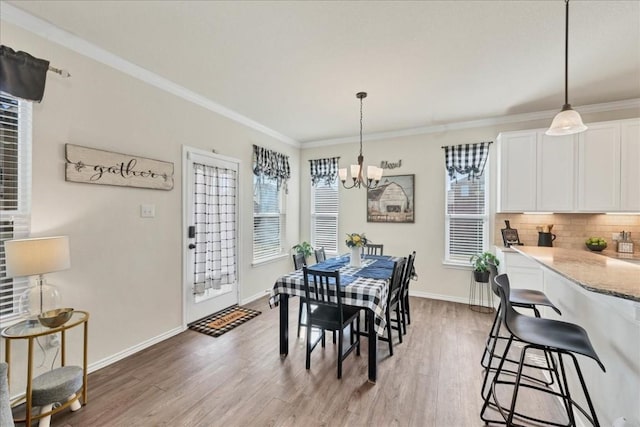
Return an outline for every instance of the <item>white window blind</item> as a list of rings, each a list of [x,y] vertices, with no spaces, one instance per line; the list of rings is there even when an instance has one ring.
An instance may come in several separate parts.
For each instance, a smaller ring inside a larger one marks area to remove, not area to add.
[[[283,229],[285,223],[284,218],[284,212],[282,200],[282,195],[275,179],[264,176],[258,176],[254,175],[253,232],[253,261],[256,262],[264,261],[282,254],[284,236]]]
[[[324,248],[327,253],[334,254],[338,254],[338,215],[339,211],[338,186],[338,179],[331,184],[326,184],[326,182],[322,181],[311,187],[311,232],[312,246],[315,248]]]
[[[31,103],[19,100],[9,95],[0,92],[0,250],[0,319],[7,320],[18,315],[18,303],[21,295],[29,285],[28,278],[7,278],[6,273],[4,242],[11,239],[28,237],[30,229],[31,189]]]
[[[485,168],[485,173],[476,178],[469,178],[465,175],[457,174],[453,179],[446,172],[446,211],[445,215],[446,229],[445,243],[446,241],[445,261],[454,264],[469,265],[469,260],[472,255],[487,250],[489,237],[488,193],[486,187],[488,168]]]

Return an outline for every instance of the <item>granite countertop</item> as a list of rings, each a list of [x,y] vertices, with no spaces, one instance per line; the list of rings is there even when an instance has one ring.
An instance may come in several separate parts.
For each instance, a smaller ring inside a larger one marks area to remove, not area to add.
[[[595,292],[640,302],[640,265],[628,261],[617,259],[606,254],[595,253],[587,250],[582,250],[548,247],[526,246],[519,246],[511,248],[588,290]]]

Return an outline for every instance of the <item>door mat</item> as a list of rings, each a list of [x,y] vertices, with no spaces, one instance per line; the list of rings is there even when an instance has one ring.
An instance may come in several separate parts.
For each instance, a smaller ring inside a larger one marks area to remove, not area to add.
[[[234,305],[225,309],[189,324],[188,328],[198,332],[212,336],[217,337],[225,333],[255,317],[261,314],[262,312]]]

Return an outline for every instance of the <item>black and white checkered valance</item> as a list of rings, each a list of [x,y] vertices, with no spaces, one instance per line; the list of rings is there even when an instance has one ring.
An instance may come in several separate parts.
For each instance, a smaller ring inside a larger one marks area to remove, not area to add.
[[[466,175],[470,178],[478,178],[483,174],[489,151],[489,145],[493,142],[482,142],[473,144],[464,144],[452,146],[447,146],[443,147],[445,151],[445,167],[452,179],[458,174]]]
[[[290,168],[288,158],[289,157],[281,153],[258,146],[253,145],[254,157],[253,171],[256,176],[266,176],[277,180],[278,189],[279,187],[280,189],[283,183],[286,188],[286,183],[290,176]]]
[[[313,186],[322,181],[329,185],[336,181],[338,174],[338,167],[339,157],[316,159],[309,160],[310,164],[311,181]]]

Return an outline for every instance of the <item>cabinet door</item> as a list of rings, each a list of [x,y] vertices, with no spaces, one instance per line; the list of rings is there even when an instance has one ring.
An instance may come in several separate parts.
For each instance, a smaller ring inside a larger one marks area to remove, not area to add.
[[[538,135],[537,178],[537,211],[570,212],[576,210],[575,201],[575,182],[576,168],[575,164],[576,144],[576,135],[556,136],[549,136],[540,131]]]
[[[580,211],[603,212],[614,212],[620,210],[620,122],[593,125],[586,131],[579,135],[578,170],[578,207]]]
[[[640,212],[640,119],[621,122],[621,210],[632,212]]]
[[[508,133],[499,135],[499,190],[498,211],[503,212],[513,212],[534,211],[536,207],[536,131]]]

